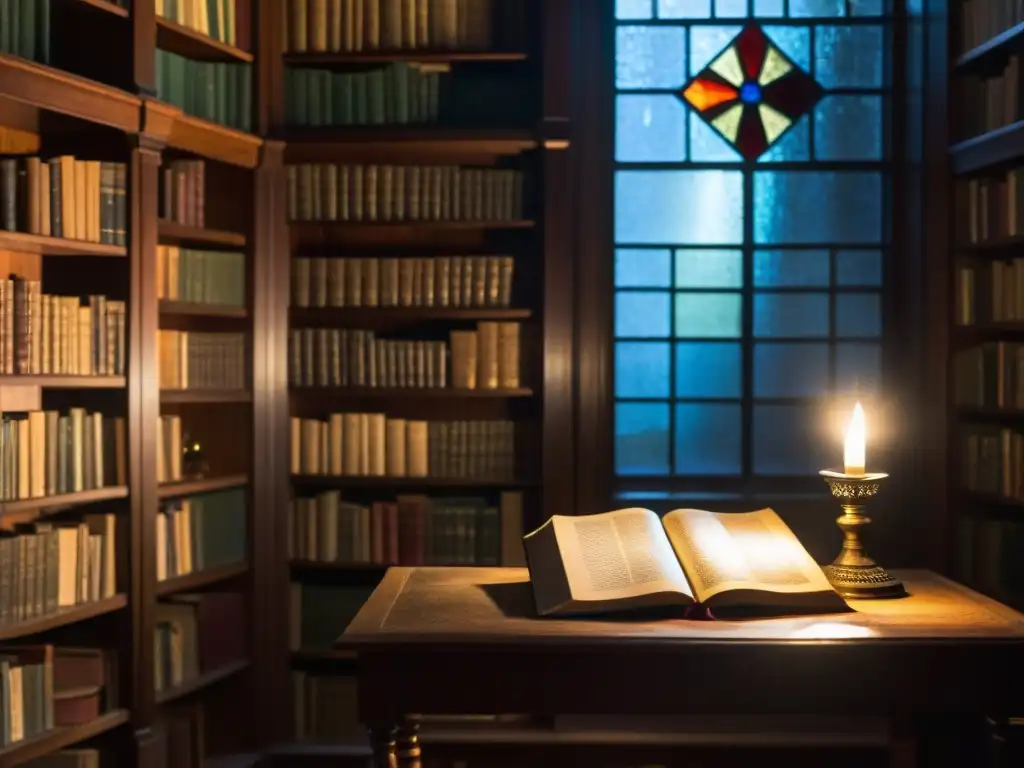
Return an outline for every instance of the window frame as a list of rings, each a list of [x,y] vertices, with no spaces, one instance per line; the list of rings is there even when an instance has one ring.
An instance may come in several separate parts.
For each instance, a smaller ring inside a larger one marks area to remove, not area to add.
[[[615,29],[614,0],[590,0],[579,14],[574,67],[574,138],[577,191],[577,261],[576,280],[577,420],[576,495],[578,511],[588,513],[634,504],[669,510],[683,503],[704,503],[717,509],[748,508],[754,503],[771,505],[793,499],[827,500],[826,489],[818,478],[756,476],[737,481],[736,477],[616,477],[614,470],[614,253]],[[907,393],[917,394],[937,369],[924,337],[934,331],[934,319],[922,302],[922,281],[936,282],[925,257],[927,214],[944,206],[944,197],[931,197],[920,172],[919,153],[927,150],[932,130],[913,136],[907,127],[924,128],[923,115],[935,113],[935,105],[924,98],[908,99],[907,74],[928,55],[924,8],[909,8],[900,0],[891,11],[890,108],[886,136],[890,169],[885,212],[888,240],[884,247],[882,355],[885,394],[891,406],[884,415],[897,437],[879,459],[902,480],[894,484],[905,490],[925,466],[908,450],[928,419],[923,417],[924,402],[935,404],[936,398],[908,399]],[[923,29],[921,37],[908,36],[908,22],[917,18]],[[802,169],[828,170],[828,162],[798,163]],[[784,169],[787,164],[774,162],[770,167]],[[834,297],[834,280],[827,292]],[[743,285],[744,295],[754,288]]]

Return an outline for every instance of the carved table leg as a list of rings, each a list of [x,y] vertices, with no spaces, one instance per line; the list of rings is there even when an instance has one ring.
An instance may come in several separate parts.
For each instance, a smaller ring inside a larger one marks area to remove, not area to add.
[[[398,728],[396,752],[398,768],[422,768],[421,755],[421,749],[418,736],[419,724],[413,720],[407,720]]]
[[[369,731],[370,741],[372,749],[372,768],[397,768],[396,754],[395,750],[396,746],[395,735],[397,730],[392,726],[370,726]]]

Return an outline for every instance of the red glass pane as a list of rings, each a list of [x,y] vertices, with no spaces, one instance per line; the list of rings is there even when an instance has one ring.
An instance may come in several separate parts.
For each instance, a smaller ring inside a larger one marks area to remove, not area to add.
[[[768,146],[764,131],[756,106],[746,106],[742,116],[736,143],[737,148],[745,159],[752,160],[760,156]]]
[[[793,70],[788,74],[764,87],[762,91],[762,101],[790,118],[795,119],[809,111],[820,98],[822,94],[822,90],[816,82],[799,70]]]
[[[767,45],[766,39],[760,28],[755,26],[748,26],[739,35],[736,42],[737,49],[746,74],[749,79],[755,79],[760,72],[765,56]]]
[[[717,105],[734,100],[738,97],[736,89],[731,86],[706,79],[700,78],[694,80],[683,93],[684,98],[698,111],[703,112]]]

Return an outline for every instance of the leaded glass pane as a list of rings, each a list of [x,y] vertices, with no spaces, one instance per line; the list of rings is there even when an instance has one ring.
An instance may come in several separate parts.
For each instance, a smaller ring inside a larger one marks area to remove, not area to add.
[[[658,0],[658,17],[664,19],[705,19],[711,16],[711,0]]]
[[[615,464],[617,473],[623,475],[664,475],[669,473],[669,403],[638,403],[624,402],[616,405],[615,414]]]
[[[762,293],[754,296],[754,336],[760,338],[822,338],[829,336],[829,296],[825,293]]]
[[[685,475],[737,475],[742,471],[741,410],[738,404],[711,404],[681,403],[675,407],[675,472]]]
[[[669,294],[665,292],[642,292],[620,291],[616,294],[615,317],[615,333],[617,337],[654,338],[668,338],[670,329],[670,312]]]
[[[758,171],[753,174],[754,218],[754,237],[756,242],[767,244],[865,243],[880,242],[882,235],[881,205],[882,179],[880,172],[839,171]]]
[[[876,287],[882,285],[882,253],[876,250],[867,251],[861,250],[839,250],[836,255],[836,283],[842,286],[869,286]]]
[[[789,15],[794,18],[817,18],[840,17],[845,16],[846,0],[789,0]]]
[[[615,196],[615,240],[622,244],[740,244],[743,237],[742,202],[743,198],[743,175],[737,171],[714,170],[702,171],[635,171],[623,170],[616,173]]]
[[[880,160],[882,153],[882,101],[879,95],[833,95],[825,98],[817,107],[814,114],[815,130],[815,153],[818,160]]]
[[[817,396],[826,391],[829,383],[829,345],[824,343],[759,343],[754,345],[754,393],[756,397],[777,398],[801,398]]]
[[[633,20],[650,19],[652,16],[652,4],[653,0],[616,0],[616,18],[620,20]]]
[[[760,250],[754,252],[754,262],[753,277],[755,287],[828,287],[830,280],[830,270],[829,255],[826,250],[813,249],[809,250]]]
[[[753,441],[753,470],[756,475],[814,475],[820,469],[830,465],[830,456],[836,452],[834,446],[830,446],[831,453],[822,450],[823,442],[816,426],[822,421],[820,415],[813,407],[797,405],[769,404],[755,404],[753,411],[752,437]]]
[[[815,29],[815,76],[827,88],[878,88],[882,87],[883,65],[882,53],[883,43],[883,31],[881,27],[872,25],[840,26],[821,25]]]
[[[668,342],[617,342],[615,346],[615,396],[622,398],[663,398],[669,396],[670,363]]]
[[[742,349],[740,343],[700,342],[681,342],[676,344],[675,368],[676,372],[676,397],[687,399],[740,397],[742,393]]]
[[[881,301],[878,293],[857,293],[855,294],[841,294],[836,297],[836,335],[842,337],[876,337],[880,335],[882,322],[881,313]]]
[[[741,288],[743,283],[742,264],[742,252],[738,250],[696,249],[680,249],[675,252],[675,288]]]
[[[872,395],[879,391],[881,376],[881,346],[877,343],[841,343],[836,345],[836,373],[837,387],[840,392],[851,395]]]
[[[684,80],[685,44],[684,29],[675,27],[620,26],[617,31],[616,44],[616,75],[618,88],[671,88],[681,86]]]
[[[686,143],[686,117],[683,105],[678,98],[668,95],[643,95],[632,94],[618,96],[616,102],[616,160],[624,162],[678,161],[685,159]]]
[[[620,288],[669,288],[671,284],[671,252],[667,249],[617,249],[615,253],[615,287]]]
[[[675,337],[680,338],[739,338],[742,334],[742,307],[741,298],[738,293],[709,293],[686,292],[675,294]]]

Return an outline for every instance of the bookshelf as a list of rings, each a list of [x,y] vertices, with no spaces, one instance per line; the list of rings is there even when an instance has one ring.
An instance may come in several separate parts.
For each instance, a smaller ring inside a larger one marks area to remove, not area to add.
[[[1018,520],[1024,501],[1021,420],[1024,398],[1018,388],[1022,369],[1021,332],[1024,313],[1017,275],[1022,268],[1018,214],[1022,205],[1018,184],[1024,162],[1020,139],[1024,130],[1024,115],[1016,95],[1019,90],[1019,42],[1024,31],[1024,19],[1000,12],[1000,3],[971,3],[958,6],[961,24],[953,42],[952,92],[961,102],[979,107],[971,117],[962,116],[949,152],[955,198],[950,363],[952,429],[950,434],[956,516],[953,559],[957,578],[1019,609],[1024,605],[1024,584],[1012,564],[1021,556],[1024,528]]]
[[[571,370],[545,367],[545,356],[571,349],[572,261],[569,243],[568,59],[561,43],[569,3],[480,3],[461,29],[438,15],[413,48],[395,44],[395,19],[383,19],[378,41],[367,27],[356,51],[333,17],[326,42],[309,35],[303,49],[284,9],[303,5],[256,0],[217,0],[185,18],[182,4],[159,0],[40,0],[16,50],[0,35],[0,172],[31,175],[31,205],[18,197],[12,223],[5,220],[6,192],[0,190],[0,277],[17,276],[0,300],[22,308],[16,330],[36,329],[42,341],[8,369],[0,353],[0,415],[18,423],[30,411],[56,414],[56,428],[94,436],[105,457],[49,480],[29,448],[28,492],[0,482],[0,547],[21,534],[83,537],[97,582],[40,611],[0,612],[0,646],[95,648],[118,665],[98,719],[47,729],[0,748],[0,764],[13,766],[75,745],[98,749],[101,768],[116,765],[252,765],[263,747],[294,741],[290,674],[346,672],[344,682],[323,684],[324,697],[343,696],[355,739],[351,662],[322,647],[289,648],[290,584],[346,591],[353,611],[403,549],[395,545],[398,500],[422,520],[434,513],[427,499],[473,502],[443,511],[450,544],[431,550],[422,540],[409,551],[441,563],[477,557],[476,547],[453,545],[460,522],[486,518],[488,559],[553,508],[571,509]],[[292,417],[321,421],[333,414],[385,414],[373,427],[419,422],[418,433],[465,455],[443,473],[314,474],[291,463]],[[382,347],[381,379],[291,386],[289,340],[302,329],[359,332],[406,346]],[[342,561],[287,549],[292,498],[335,499],[339,495],[378,515],[377,550],[366,556],[366,511],[358,556]],[[400,168],[421,179],[420,211],[380,186],[370,197],[352,195],[348,220],[297,205],[295,168]],[[297,259],[375,261],[400,282],[377,285],[377,298],[295,306],[291,274]],[[378,124],[378,106],[300,112],[291,86],[302,71],[342,89],[390,82],[389,124]],[[424,264],[480,264],[483,288],[443,302],[423,289]],[[471,459],[469,422],[507,433],[501,446]],[[495,327],[514,328],[517,355],[493,357]],[[86,185],[46,199],[58,172],[75,179],[80,162]],[[480,93],[504,89],[503,102],[530,105],[522,110],[480,108]],[[416,102],[398,99],[394,77],[427,85]],[[451,331],[461,332],[459,387],[450,372]],[[416,362],[428,343],[436,357],[432,379]],[[176,655],[166,636],[176,630],[195,651]],[[509,258],[512,279],[483,263],[493,257]],[[421,274],[408,302],[402,269]],[[45,435],[54,416],[32,416],[31,438],[41,418]],[[487,368],[465,362],[484,346]],[[494,517],[515,523],[501,537]],[[458,216],[452,206],[460,194],[469,204]],[[560,432],[552,451],[541,435]],[[370,198],[383,208],[370,216]]]

